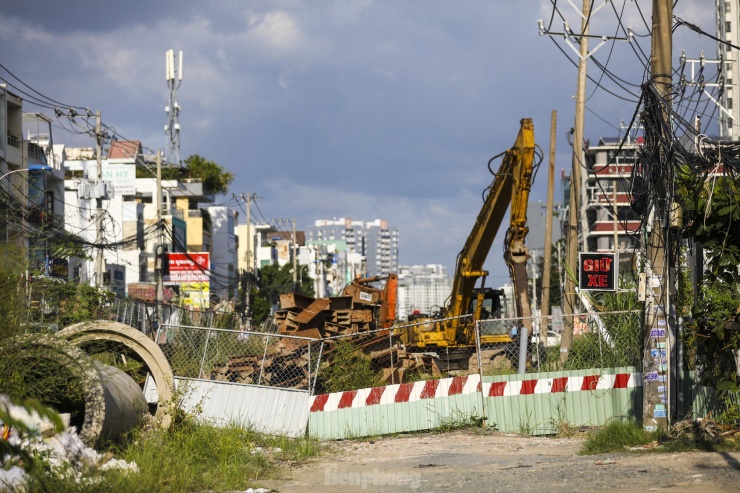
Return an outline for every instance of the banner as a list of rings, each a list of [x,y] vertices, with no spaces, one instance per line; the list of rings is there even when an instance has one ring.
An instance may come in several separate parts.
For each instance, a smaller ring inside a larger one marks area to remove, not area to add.
[[[209,252],[196,252],[192,253],[167,253],[169,272],[164,278],[165,282],[174,282],[178,283],[187,282],[207,282],[210,280],[209,275],[209,268],[210,264],[209,257]]]

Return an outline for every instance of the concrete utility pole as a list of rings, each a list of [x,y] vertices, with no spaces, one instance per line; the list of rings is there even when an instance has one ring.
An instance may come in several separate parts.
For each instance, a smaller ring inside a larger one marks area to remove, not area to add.
[[[156,218],[158,231],[157,244],[155,248],[155,267],[156,287],[157,321],[158,327],[162,322],[163,316],[162,312],[163,310],[162,305],[164,296],[163,279],[163,263],[168,261],[164,251],[164,233],[162,221],[162,189],[161,172],[162,158],[161,151],[157,151],[156,166],[157,179],[156,194],[157,194],[155,203],[157,208]]]
[[[646,266],[646,288],[643,369],[643,426],[646,430],[667,429],[675,409],[676,381],[675,362],[672,353],[676,343],[675,313],[670,296],[670,262],[666,257],[669,198],[664,196],[653,201],[650,224],[652,228],[648,235]],[[666,105],[661,108],[665,122],[670,118],[670,99],[672,76],[672,29],[673,7],[672,0],[653,0],[652,24],[651,81]],[[661,150],[660,162],[652,165],[665,165],[667,158]],[[661,142],[673,137],[669,135],[659,135]],[[653,193],[660,193],[657,186]]]
[[[540,342],[544,345],[546,345],[548,322],[548,318],[550,314],[551,267],[552,251],[552,230],[554,187],[555,154],[556,146],[557,110],[552,110],[551,117],[551,128],[548,179],[548,186],[546,211],[544,249],[542,291],[540,333]]]
[[[253,274],[253,268],[254,262],[252,250],[253,238],[251,220],[251,204],[252,200],[257,198],[257,194],[249,193],[245,197],[242,193],[242,199],[245,200],[246,208],[246,241],[245,264],[244,302],[244,314],[251,325],[251,315],[250,311],[251,307],[251,301],[250,297],[251,291],[251,281]]]
[[[590,0],[583,0],[581,31],[579,43],[580,51],[576,100],[575,123],[573,137],[573,153],[568,217],[567,250],[568,264],[571,274],[566,276],[565,291],[565,322],[561,337],[561,350],[560,358],[561,362],[566,361],[572,342],[576,311],[575,278],[578,271],[578,216],[580,204],[581,176],[581,168],[583,161],[583,137],[585,114],[587,64],[588,56],[588,37],[590,12],[591,4]],[[583,231],[584,236],[587,231]]]
[[[102,246],[103,242],[103,220],[102,216],[103,212],[102,179],[102,151],[103,137],[101,129],[101,113],[98,109],[96,112],[96,123],[95,132],[97,147],[96,147],[98,191],[96,201],[96,235],[97,251],[95,267],[95,284],[98,289],[104,287],[104,267],[103,250]]]
[[[296,244],[297,240],[296,229],[296,221],[294,217],[292,220],[292,235],[293,269],[293,279],[294,291],[297,292],[299,291],[298,281],[297,252],[297,248]]]
[[[595,35],[589,35],[589,24],[594,14],[609,3],[605,1],[592,10],[590,0],[583,0],[582,10],[577,12],[581,18],[581,34],[574,34],[566,21],[562,33],[552,32],[546,29],[543,20],[539,20],[539,34],[562,37],[567,44],[578,56],[579,60],[575,123],[573,130],[573,153],[567,235],[567,261],[571,272],[566,277],[564,285],[564,307],[565,321],[561,339],[561,362],[565,360],[572,345],[573,331],[575,323],[576,306],[575,279],[578,271],[577,266],[579,242],[578,237],[578,219],[580,215],[583,238],[583,250],[587,250],[586,236],[588,232],[588,224],[585,211],[580,208],[582,189],[581,167],[585,164],[583,149],[583,137],[586,94],[586,71],[587,59],[610,40],[631,41],[633,34],[630,28],[626,37]],[[589,52],[588,45],[589,37],[599,38],[600,42]],[[580,43],[577,51],[569,38],[576,38]],[[570,5],[577,10],[573,2],[569,1]]]

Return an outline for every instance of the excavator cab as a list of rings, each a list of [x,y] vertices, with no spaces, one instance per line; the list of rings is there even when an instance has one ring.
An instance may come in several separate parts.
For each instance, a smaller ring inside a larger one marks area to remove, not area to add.
[[[475,296],[471,301],[470,308],[468,313],[474,313],[480,328],[481,343],[485,344],[496,343],[507,343],[511,342],[511,330],[516,321],[507,319],[506,306],[506,300],[504,290],[500,289],[486,288],[480,288],[475,290]]]
[[[498,319],[504,316],[503,304],[504,296],[504,291],[500,289],[486,288],[479,288],[474,291],[474,295],[469,305],[467,313],[474,314],[476,320]]]

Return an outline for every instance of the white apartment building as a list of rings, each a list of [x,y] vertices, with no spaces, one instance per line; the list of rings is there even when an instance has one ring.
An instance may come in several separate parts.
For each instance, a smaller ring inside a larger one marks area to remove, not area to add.
[[[722,84],[718,99],[720,109],[718,113],[720,138],[736,140],[740,137],[737,126],[740,122],[740,102],[736,96],[740,79],[740,65],[738,61],[737,50],[722,43],[718,43],[718,57],[721,61],[718,83]],[[717,18],[716,37],[735,46],[740,46],[740,0],[716,0],[716,12]],[[708,125],[709,121],[702,124]]]
[[[416,311],[429,315],[441,310],[446,306],[451,292],[452,284],[451,279],[448,275],[446,267],[440,264],[430,264],[428,265],[400,266],[398,274],[398,298],[397,315],[400,320],[405,320]]]
[[[154,168],[153,156],[144,156],[139,141],[112,143],[108,158],[101,158],[102,180],[98,180],[97,160],[92,149],[69,148],[65,150],[55,145],[55,152],[67,156],[64,165],[69,178],[65,180],[65,229],[89,242],[96,242],[98,233],[96,224],[97,198],[102,197],[103,223],[103,244],[117,244],[128,240],[116,248],[103,249],[105,286],[120,296],[127,295],[129,283],[155,282],[155,251],[161,242],[166,252],[212,252],[212,234],[202,211],[196,207],[201,203],[212,203],[213,196],[204,194],[201,182],[184,183],[177,180],[162,180],[162,218],[168,228],[161,236],[155,230],[157,218],[157,184],[155,178],[136,178],[136,165]],[[91,252],[94,259],[70,259],[69,278],[95,285],[95,252]],[[236,285],[235,281],[219,283],[217,294],[226,296]],[[236,249],[233,245],[230,251],[227,247],[222,256],[231,256],[232,271],[235,267]],[[230,279],[227,261],[226,273],[219,272],[219,280]],[[227,221],[223,228],[231,224],[232,246],[234,236],[233,221]]]
[[[386,220],[378,219],[368,222],[359,221],[348,218],[316,220],[313,226],[308,226],[305,231],[306,237],[306,243],[344,241],[349,260],[351,254],[360,254],[364,259],[364,265],[357,274],[363,276],[387,275],[398,272],[399,233],[397,228],[389,225]]]
[[[629,138],[622,144],[622,138],[600,138],[597,146],[589,146],[586,157],[589,172],[584,177],[586,185],[584,189],[587,226],[583,229],[587,252],[619,252],[621,261],[627,266],[631,265],[632,257],[636,246],[637,236],[640,226],[640,220],[632,208],[630,200],[631,177],[640,140],[633,140]]]
[[[211,221],[211,228],[212,242],[210,286],[211,294],[217,295],[220,300],[232,300],[238,295],[238,260],[237,256],[238,248],[236,232],[236,226],[238,222],[238,212],[228,207],[222,206],[211,206],[207,208]]]

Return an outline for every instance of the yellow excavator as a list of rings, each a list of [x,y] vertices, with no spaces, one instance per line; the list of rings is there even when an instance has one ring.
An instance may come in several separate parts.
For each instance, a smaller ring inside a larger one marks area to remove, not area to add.
[[[506,234],[504,257],[509,269],[515,296],[516,315],[523,318],[517,334],[532,334],[530,303],[527,286],[526,262],[529,255],[524,241],[528,232],[527,219],[527,206],[533,176],[535,148],[533,123],[531,119],[522,119],[520,129],[514,146],[503,153],[502,165],[495,173],[491,168],[491,163],[501,155],[496,156],[489,161],[488,166],[494,178],[488,188],[483,206],[462,250],[458,255],[452,289],[448,304],[437,319],[426,319],[414,326],[412,331],[399,335],[409,351],[438,352],[441,365],[447,370],[466,370],[471,356],[475,353],[475,326],[477,321],[481,322],[480,344],[488,348],[499,348],[510,356],[520,353],[518,338],[512,335],[512,324],[502,322],[505,302],[502,291],[485,287],[485,280],[489,273],[483,269],[484,263],[508,208],[511,206],[509,227]],[[480,287],[476,288],[477,279],[481,279]]]

